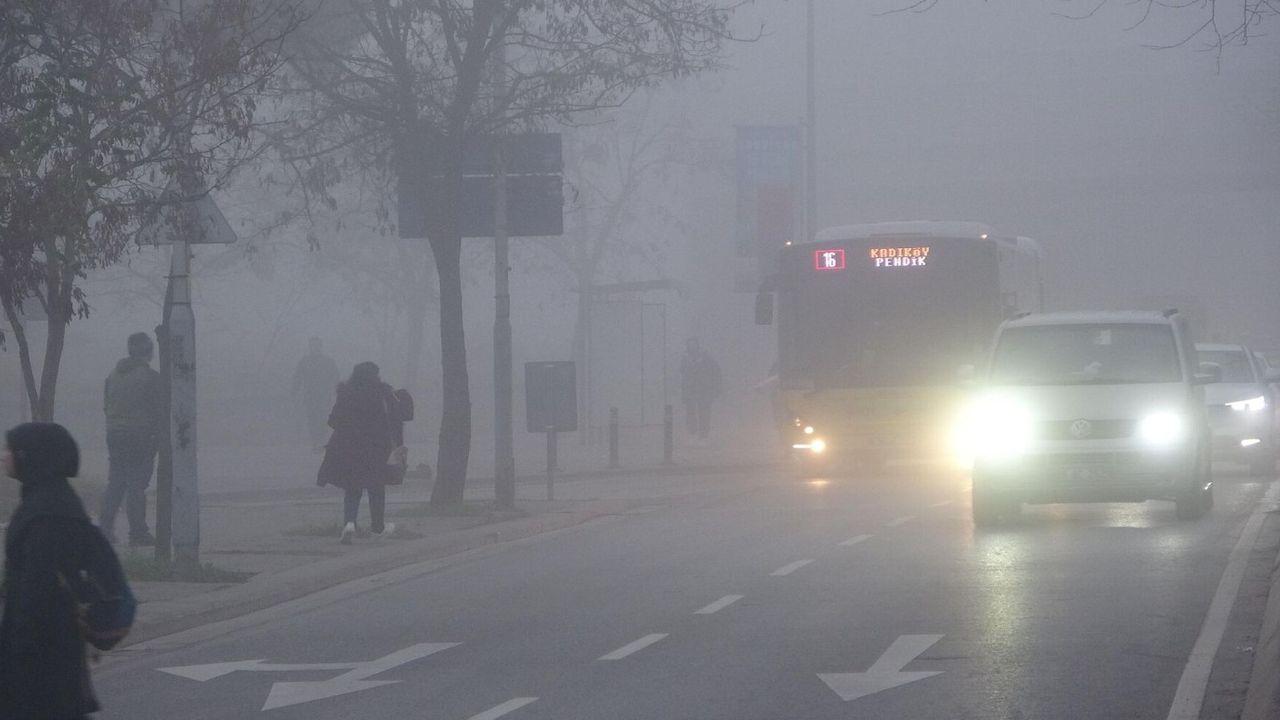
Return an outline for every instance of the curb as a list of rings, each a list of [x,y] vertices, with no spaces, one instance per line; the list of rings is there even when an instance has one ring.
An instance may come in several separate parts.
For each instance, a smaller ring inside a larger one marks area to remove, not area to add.
[[[654,505],[653,501],[607,500],[591,502],[583,508],[495,522],[411,541],[401,542],[381,548],[308,563],[283,571],[258,575],[242,584],[174,600],[146,603],[140,606],[138,620],[121,649],[193,628],[246,615],[344,583],[416,563],[449,557],[482,547],[505,543],[578,526],[600,517],[624,514],[640,506]]]
[[[1246,693],[1245,704],[1240,720],[1274,720],[1280,716],[1280,552],[1272,566],[1266,607]]]

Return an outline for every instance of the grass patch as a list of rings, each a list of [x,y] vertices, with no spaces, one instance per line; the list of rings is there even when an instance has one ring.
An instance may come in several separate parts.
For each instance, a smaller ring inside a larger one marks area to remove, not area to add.
[[[422,503],[410,507],[397,509],[388,514],[403,518],[426,517],[487,517],[492,511],[492,503],[488,501],[464,501],[463,503],[439,507],[435,507],[428,503]]]
[[[158,561],[153,556],[147,555],[124,554],[121,558],[121,563],[128,578],[134,581],[153,581],[215,583],[239,583],[248,580],[254,573],[219,568],[208,562],[195,566]]]

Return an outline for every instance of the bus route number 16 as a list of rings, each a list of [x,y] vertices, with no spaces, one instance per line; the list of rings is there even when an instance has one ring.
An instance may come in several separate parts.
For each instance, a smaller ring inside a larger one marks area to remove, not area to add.
[[[824,249],[814,251],[814,266],[816,271],[842,271],[846,268],[845,251],[842,247],[833,249]]]

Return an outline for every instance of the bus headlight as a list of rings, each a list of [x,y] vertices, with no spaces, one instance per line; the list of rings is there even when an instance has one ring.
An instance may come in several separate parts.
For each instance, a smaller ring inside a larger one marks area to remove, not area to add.
[[[814,455],[819,455],[824,453],[827,449],[827,445],[826,441],[820,438],[812,438],[805,442],[801,442],[793,443],[792,449],[795,450],[807,451]]]
[[[1141,419],[1137,428],[1138,437],[1144,442],[1150,445],[1165,446],[1175,443],[1183,439],[1186,429],[1185,419],[1179,414],[1171,412],[1160,412],[1147,415]]]

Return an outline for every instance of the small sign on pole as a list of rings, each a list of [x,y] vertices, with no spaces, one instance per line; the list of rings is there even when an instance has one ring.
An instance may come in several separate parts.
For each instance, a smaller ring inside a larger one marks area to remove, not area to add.
[[[532,432],[544,432],[547,436],[547,500],[554,500],[554,480],[557,458],[557,437],[559,432],[575,432],[578,426],[576,384],[576,367],[573,361],[545,361],[525,363],[526,417],[527,431]]]

